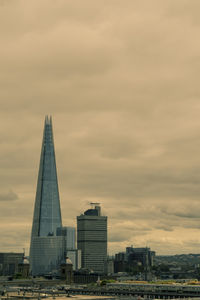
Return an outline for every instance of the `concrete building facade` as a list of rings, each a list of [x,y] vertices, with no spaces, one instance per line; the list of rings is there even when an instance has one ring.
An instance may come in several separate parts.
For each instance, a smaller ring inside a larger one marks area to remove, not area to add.
[[[24,253],[17,253],[10,252],[6,253],[0,253],[0,276],[11,276],[17,273],[18,273],[19,269],[18,268],[19,264],[23,261]]]
[[[72,262],[73,266],[73,270],[75,270],[73,271],[81,269],[81,250],[75,249],[71,250],[67,250],[66,252],[66,256],[69,257],[69,258]]]
[[[86,211],[81,215],[77,217],[77,249],[81,250],[82,262],[82,268],[91,270],[100,274],[104,273],[105,269],[105,263],[107,259],[107,217],[101,215],[101,209],[99,204],[95,205],[93,208]]]

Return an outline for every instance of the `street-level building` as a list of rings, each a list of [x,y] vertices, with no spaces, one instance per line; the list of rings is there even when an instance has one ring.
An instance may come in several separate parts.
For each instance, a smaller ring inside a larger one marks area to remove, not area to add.
[[[16,253],[10,252],[6,252],[4,253],[0,253],[0,276],[10,276],[16,274],[18,271],[18,265],[23,261],[24,253]]]

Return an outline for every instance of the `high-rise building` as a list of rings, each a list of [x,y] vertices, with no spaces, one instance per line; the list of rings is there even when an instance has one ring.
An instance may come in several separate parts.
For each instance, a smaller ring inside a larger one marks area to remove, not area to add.
[[[67,250],[66,253],[66,257],[70,257],[69,258],[72,262],[73,266],[73,270],[77,270],[81,269],[81,250],[75,249],[71,250]]]
[[[57,235],[59,236],[63,236],[66,250],[74,250],[76,247],[76,229],[75,227],[63,226],[64,227],[57,228]]]
[[[148,268],[153,266],[153,261],[155,256],[155,252],[153,251],[151,251],[151,249],[147,247],[139,248],[135,248],[132,246],[130,247],[126,247],[126,254],[127,260],[129,263],[129,264],[133,262],[140,262],[144,268]]]
[[[55,155],[52,125],[52,119],[47,116],[45,120],[43,137],[41,153],[39,170],[35,203],[31,237],[30,256],[30,264],[32,275],[39,275],[46,274],[59,269],[60,264],[64,256],[63,245],[63,236],[57,236],[57,228],[62,227],[60,204],[58,185],[57,176]]]
[[[81,268],[81,250],[78,250],[76,247],[76,228],[74,227],[64,226],[62,227],[57,229],[57,235],[59,236],[63,236],[63,245],[64,249],[65,257],[68,257],[71,261],[73,265],[73,270],[77,270]]]
[[[115,254],[114,267],[114,269],[115,273],[122,272],[132,272],[135,268],[138,265],[142,267],[145,271],[149,270],[149,268],[153,266],[153,261],[155,256],[155,252],[150,250],[152,249],[147,247],[139,248],[135,248],[132,246],[130,247],[126,247],[126,252],[120,252]]]
[[[105,262],[107,258],[107,217],[101,215],[101,209],[99,204],[94,203],[94,207],[86,211],[81,215],[77,217],[77,248],[81,250],[82,260],[82,268],[90,269],[98,273],[104,273],[105,266]]]

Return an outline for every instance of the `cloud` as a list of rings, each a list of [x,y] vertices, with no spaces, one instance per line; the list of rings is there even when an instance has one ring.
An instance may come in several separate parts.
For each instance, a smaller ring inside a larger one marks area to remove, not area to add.
[[[10,201],[14,201],[18,199],[18,195],[14,192],[11,190],[10,191],[2,193],[0,193],[0,201],[6,201],[4,202]]]
[[[161,211],[165,214],[175,216],[181,218],[195,219],[200,218],[200,215],[198,211],[199,203],[198,201],[193,200],[191,204],[189,201],[189,200],[185,201],[182,201],[181,205],[172,205],[164,205],[161,209]],[[198,227],[198,224],[197,225]]]
[[[198,214],[200,187],[200,160],[199,156],[200,140],[199,99],[200,95],[199,80],[200,23],[198,18],[199,2],[195,0],[187,1],[173,0],[131,1],[114,0],[106,1],[81,0],[73,1],[1,1],[0,20],[0,106],[0,162],[1,166],[0,179],[0,203],[1,233],[8,227],[7,235],[1,235],[1,244],[4,250],[11,249],[18,251],[22,248],[19,243],[15,244],[15,238],[20,231],[20,238],[28,251],[35,195],[44,117],[47,113],[53,115],[54,134],[63,223],[76,226],[76,216],[88,208],[88,203],[94,201],[101,202],[104,214],[108,215],[110,240],[108,252],[120,251],[130,244],[141,246],[149,245],[160,253],[199,252],[198,244],[191,242],[199,235]],[[26,224],[27,230],[21,225],[22,220]],[[12,199],[12,208],[6,204]]]

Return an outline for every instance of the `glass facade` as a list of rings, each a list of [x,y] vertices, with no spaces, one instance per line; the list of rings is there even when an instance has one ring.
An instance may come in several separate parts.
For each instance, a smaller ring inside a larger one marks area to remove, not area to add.
[[[63,236],[65,245],[65,249],[68,250],[72,250],[76,249],[76,229],[77,228],[73,227],[65,226],[67,227],[62,227],[57,229],[57,235],[59,236]]]
[[[55,154],[53,137],[52,122],[51,117],[46,117],[45,121],[42,146],[41,153],[37,187],[34,212],[32,229],[30,253],[30,261],[32,273],[34,275],[41,275],[41,271],[45,272],[50,272],[58,266],[63,257],[63,245],[61,242],[61,237],[56,236],[57,228],[62,227],[59,194],[57,176]],[[39,266],[43,266],[40,271]]]
[[[32,240],[32,253],[31,257],[32,271],[32,275],[42,275],[52,273],[57,273],[57,272],[64,257],[63,256],[63,238],[61,237],[53,236],[50,236],[46,237],[33,237]]]

